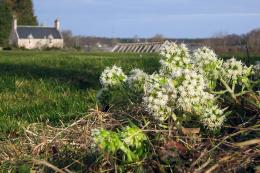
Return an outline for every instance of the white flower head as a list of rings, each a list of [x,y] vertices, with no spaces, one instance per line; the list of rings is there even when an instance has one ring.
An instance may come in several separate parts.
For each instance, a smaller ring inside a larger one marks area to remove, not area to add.
[[[242,77],[246,77],[250,75],[251,73],[251,67],[248,67],[242,63],[242,62],[235,59],[236,58],[232,58],[223,63],[222,72],[224,80],[226,80],[228,83],[233,82],[237,82]]]
[[[206,85],[202,75],[193,70],[185,69],[183,72],[181,79],[183,79],[179,84],[177,87],[178,94],[177,101],[177,107],[186,112],[193,112],[194,110],[194,106],[201,105],[206,105],[210,102],[211,104],[212,100],[213,102],[214,96],[206,91]]]
[[[160,61],[162,67],[160,71],[162,73],[170,73],[168,74],[174,73],[174,72],[176,68],[185,68],[189,67],[190,63],[190,55],[188,49],[185,44],[181,44],[179,45],[173,42],[169,42],[161,47],[161,52],[162,58]]]
[[[141,70],[139,69],[134,69],[130,71],[130,74],[127,79],[127,82],[130,88],[136,91],[140,91],[140,92],[142,91],[143,92],[145,80],[147,79],[148,75],[149,74],[147,74]]]
[[[127,79],[127,77],[123,72],[121,68],[114,65],[110,68],[111,67],[107,67],[102,73],[100,77],[100,81],[103,87],[113,87],[122,85]]]
[[[173,84],[172,85],[173,81],[170,79],[166,79],[158,74],[154,74],[149,76],[145,83],[144,92],[143,102],[146,109],[154,118],[160,121],[164,121],[174,114],[172,108],[175,100],[177,96],[177,91]]]
[[[225,116],[223,114],[224,111],[220,109],[216,106],[214,106],[207,108],[203,109],[203,112],[201,116],[201,121],[208,129],[212,130],[219,129],[223,124],[225,120]]]
[[[208,82],[218,79],[219,75],[220,75],[220,71],[222,63],[222,59],[221,61],[217,56],[214,51],[206,47],[201,47],[203,48],[199,48],[193,52],[192,56],[192,60],[194,67],[198,72],[204,76],[207,81],[208,85],[211,84]]]

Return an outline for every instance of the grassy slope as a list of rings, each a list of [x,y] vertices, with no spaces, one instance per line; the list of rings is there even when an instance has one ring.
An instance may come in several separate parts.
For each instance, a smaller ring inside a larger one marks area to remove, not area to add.
[[[88,109],[94,107],[96,103],[95,96],[99,87],[99,76],[105,67],[114,64],[121,65],[126,72],[135,67],[141,68],[150,73],[154,71],[159,67],[158,58],[154,55],[118,54],[113,54],[109,53],[103,54],[99,53],[91,54],[60,52],[0,52],[0,132],[9,132],[18,130],[19,124],[25,124],[35,122],[44,122],[48,120],[55,125],[61,122],[59,121],[67,122],[85,114]]]

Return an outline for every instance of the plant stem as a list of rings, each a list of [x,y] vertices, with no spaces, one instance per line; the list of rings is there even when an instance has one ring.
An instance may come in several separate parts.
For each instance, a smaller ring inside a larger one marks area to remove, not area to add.
[[[234,92],[222,78],[220,78],[220,81],[224,86],[230,94],[233,99],[234,99],[237,104],[238,102],[236,96]]]
[[[213,94],[216,94],[221,95],[227,93],[225,92],[229,92],[227,90],[223,90],[221,91],[209,91]]]

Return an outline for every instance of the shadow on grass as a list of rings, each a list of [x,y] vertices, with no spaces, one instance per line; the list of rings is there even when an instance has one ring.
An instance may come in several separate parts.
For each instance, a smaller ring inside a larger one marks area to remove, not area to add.
[[[99,84],[99,76],[101,72],[93,70],[89,67],[86,69],[90,69],[92,70],[84,71],[75,70],[67,69],[61,69],[57,68],[40,66],[36,65],[20,64],[2,64],[4,63],[0,64],[0,76],[3,75],[22,77],[30,80],[31,79],[45,79],[52,80],[60,82],[64,84],[68,84],[77,89],[97,89],[100,87]]]

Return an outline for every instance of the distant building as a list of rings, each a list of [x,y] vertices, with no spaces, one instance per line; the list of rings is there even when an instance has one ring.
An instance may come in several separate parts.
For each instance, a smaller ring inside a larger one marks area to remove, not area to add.
[[[120,43],[115,46],[112,50],[112,52],[130,53],[158,53],[163,46],[168,44],[171,42],[167,41],[163,41],[165,42],[154,42],[136,43]],[[202,46],[201,44],[191,43],[185,43],[189,49],[190,50],[192,51]]]
[[[150,53],[159,52],[160,48],[166,43],[167,45],[168,41],[164,41],[166,42],[156,42],[138,43],[120,43],[115,46],[112,50],[112,52],[132,53]]]
[[[62,35],[60,31],[60,24],[59,20],[55,20],[54,25],[54,27],[36,26],[17,26],[17,20],[14,16],[13,22],[12,29],[9,39],[9,41],[10,45],[15,46],[20,48],[31,49],[53,48],[63,48],[64,43]]]

